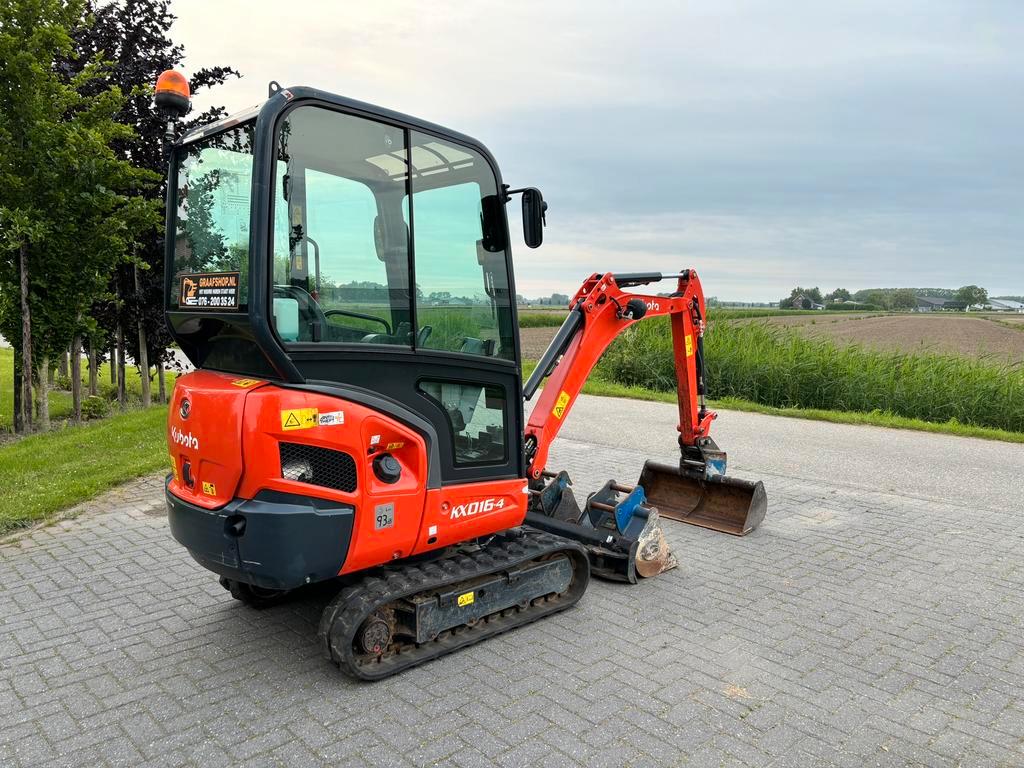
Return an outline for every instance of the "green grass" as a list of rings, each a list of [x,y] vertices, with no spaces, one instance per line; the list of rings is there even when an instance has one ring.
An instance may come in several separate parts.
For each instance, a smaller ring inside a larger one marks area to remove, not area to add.
[[[953,421],[938,423],[905,417],[877,410],[865,413],[819,409],[772,407],[733,397],[709,399],[708,406],[713,409],[749,412],[785,417],[824,421],[841,424],[864,425],[897,429],[912,430],[1017,443],[1024,443],[1024,433],[969,425]],[[600,396],[625,398],[656,402],[677,403],[675,391],[657,390],[635,385],[626,385],[603,379],[596,369],[583,388],[583,393]],[[527,378],[537,365],[534,361],[523,361],[523,378]]]
[[[561,326],[568,313],[568,309],[562,309],[557,311],[520,311],[518,315],[519,328],[556,327]]]
[[[822,318],[827,316],[822,311],[812,310],[796,310],[765,308],[713,308],[708,311],[709,321],[715,320],[751,319],[768,317],[785,316],[816,315]],[[557,327],[561,325],[568,311],[566,308],[557,310],[519,310],[518,317],[520,328]],[[859,310],[838,310],[829,312],[827,318],[835,315],[861,311]]]
[[[14,352],[11,348],[0,348],[0,432],[10,432],[13,427],[13,374]],[[57,422],[70,418],[72,411],[72,397],[70,392],[51,390],[48,397],[51,422]],[[137,369],[133,366],[126,366],[126,389],[130,403],[141,401],[141,380]],[[116,388],[110,384],[110,367],[108,363],[102,363],[98,373],[99,395],[109,400],[116,400]],[[84,360],[82,369],[83,388],[82,392],[83,398],[88,396],[88,372]],[[175,374],[171,372],[166,372],[166,386],[168,394],[173,389]],[[152,394],[155,399],[157,392],[157,384],[154,376]]]
[[[146,410],[133,410],[78,427],[67,427],[0,445],[0,477],[4,477],[4,492],[0,497],[0,534],[34,523],[125,481],[169,466],[165,438],[166,406],[157,406]]]

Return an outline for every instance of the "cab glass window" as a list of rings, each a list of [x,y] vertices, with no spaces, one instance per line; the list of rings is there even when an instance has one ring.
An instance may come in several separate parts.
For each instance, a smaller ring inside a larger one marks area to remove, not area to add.
[[[276,331],[283,341],[368,343],[409,346],[413,343],[408,232],[403,212],[407,181],[404,131],[393,126],[316,107],[299,107],[287,115],[278,131],[275,188],[273,276],[273,311]]]
[[[504,391],[496,386],[437,380],[424,380],[419,383],[420,392],[442,408],[447,416],[453,439],[454,461],[455,465],[474,465],[505,462],[506,458],[505,421],[507,412]]]
[[[177,177],[173,269],[168,306],[173,309],[246,310],[248,294],[249,229],[253,159],[251,145],[253,127],[251,123],[187,144],[177,152]]]
[[[481,155],[471,149],[424,134],[411,131],[412,189],[412,227],[414,239],[418,347],[514,360],[514,333],[507,266],[504,208],[491,167]]]

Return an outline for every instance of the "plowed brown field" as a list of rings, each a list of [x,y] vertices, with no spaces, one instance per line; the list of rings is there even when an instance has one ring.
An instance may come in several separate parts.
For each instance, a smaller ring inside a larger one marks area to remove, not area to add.
[[[942,314],[911,314],[880,316],[813,317],[809,316],[767,318],[762,322],[789,327],[811,338],[827,338],[840,343],[854,343],[877,348],[908,352],[926,351],[975,357],[992,357],[1013,362],[1024,362],[1024,322],[1019,328],[992,321],[985,316]],[[1003,322],[1015,322],[1018,318],[1000,317]]]

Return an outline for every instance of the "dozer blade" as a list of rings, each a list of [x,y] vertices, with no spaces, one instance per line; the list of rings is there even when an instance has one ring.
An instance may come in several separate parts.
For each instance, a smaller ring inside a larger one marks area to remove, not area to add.
[[[765,516],[767,505],[766,493],[762,481],[753,482],[722,475],[705,478],[691,474],[676,466],[648,460],[645,464],[637,484],[644,489],[648,502],[657,509],[662,517],[687,523],[734,535],[744,535],[755,529]]]

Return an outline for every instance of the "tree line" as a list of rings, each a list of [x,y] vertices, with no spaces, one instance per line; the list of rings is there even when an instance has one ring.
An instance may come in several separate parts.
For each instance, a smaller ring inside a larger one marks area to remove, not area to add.
[[[955,289],[901,288],[863,289],[853,293],[843,288],[838,288],[824,296],[818,287],[806,288],[798,286],[792,290],[789,296],[780,300],[779,308],[812,309],[814,305],[827,305],[839,303],[852,303],[864,308],[900,311],[914,309],[919,305],[918,297],[925,296],[939,298],[967,307],[985,304],[988,300],[988,293],[986,289],[975,285],[970,285]]]
[[[163,121],[152,107],[152,85],[161,71],[181,65],[185,50],[168,37],[174,19],[169,0],[122,0],[108,4],[89,0],[0,0],[0,333],[14,346],[14,425],[17,432],[49,428],[48,390],[57,368],[71,380],[74,422],[82,418],[81,361],[87,355],[89,393],[96,395],[98,365],[109,359],[119,404],[126,406],[125,364],[130,356],[140,370],[143,406],[151,404],[151,379],[157,378],[157,398],[165,401],[164,374],[170,341],[163,319],[163,214],[165,163],[162,153]],[[232,67],[216,66],[197,70],[189,82],[194,93],[239,75]],[[213,108],[186,121],[185,128],[224,116],[223,108]]]

